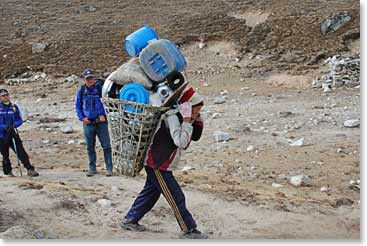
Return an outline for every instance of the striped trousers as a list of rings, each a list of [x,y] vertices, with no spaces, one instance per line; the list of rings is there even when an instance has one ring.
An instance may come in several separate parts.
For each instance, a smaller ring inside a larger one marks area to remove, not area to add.
[[[193,230],[197,225],[192,216],[186,207],[185,201],[185,197],[183,193],[181,188],[177,182],[171,171],[163,171],[156,169],[145,167],[147,174],[146,181],[143,190],[139,194],[132,206],[125,217],[129,221],[134,222],[138,222],[146,213],[150,211],[158,200],[161,192],[173,210],[174,213],[180,227],[183,232],[187,232]]]

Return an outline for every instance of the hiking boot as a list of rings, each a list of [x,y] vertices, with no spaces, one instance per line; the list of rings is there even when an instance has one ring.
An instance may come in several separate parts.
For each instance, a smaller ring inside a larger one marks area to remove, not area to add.
[[[181,234],[179,238],[182,239],[208,239],[208,235],[205,234],[196,229],[194,229],[186,233],[182,234]]]
[[[11,177],[15,177],[15,176],[11,170],[8,174],[6,174],[4,173],[5,176]]]
[[[35,177],[39,176],[39,173],[34,170],[28,170],[27,173],[27,175],[31,177]]]
[[[95,170],[89,170],[86,176],[89,177],[95,176],[93,175],[97,173]]]
[[[111,170],[107,170],[106,172],[106,176],[109,177],[110,177],[114,174],[113,173]]]
[[[142,232],[146,230],[145,226],[141,225],[137,222],[133,222],[126,220],[128,219],[123,219],[120,223],[120,227],[126,230],[128,230],[138,232]]]

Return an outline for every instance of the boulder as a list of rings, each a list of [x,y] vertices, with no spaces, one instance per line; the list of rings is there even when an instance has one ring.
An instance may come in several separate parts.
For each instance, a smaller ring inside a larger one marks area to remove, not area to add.
[[[111,200],[105,199],[100,199],[96,202],[101,206],[103,207],[107,207],[111,206],[112,203]]]
[[[33,44],[32,45],[32,53],[37,54],[35,53],[40,53],[44,52],[48,45],[48,43],[35,43]]]
[[[214,100],[214,104],[222,104],[226,102],[225,98],[221,96],[217,97],[215,97]]]
[[[351,119],[353,120],[348,120],[344,122],[344,127],[348,128],[352,128],[359,127],[360,125],[360,121],[357,119]]]
[[[231,139],[230,134],[225,132],[219,131],[215,131],[213,135],[214,136],[216,141],[218,142],[227,141]]]
[[[307,186],[311,184],[311,180],[308,176],[304,175],[299,175],[295,176],[292,176],[290,180],[290,183],[293,185],[298,187],[299,186]]]
[[[291,147],[302,147],[304,144],[304,137],[301,138],[291,143],[290,144]]]
[[[67,124],[61,127],[61,132],[65,134],[69,134],[74,132],[73,128],[71,124]]]
[[[321,24],[320,28],[322,33],[325,34],[330,32],[334,32],[343,26],[352,19],[352,17],[349,13],[345,12],[340,12],[330,17],[325,19]]]

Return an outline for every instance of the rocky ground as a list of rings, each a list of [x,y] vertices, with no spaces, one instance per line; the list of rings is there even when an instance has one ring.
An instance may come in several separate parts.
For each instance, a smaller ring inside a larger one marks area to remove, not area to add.
[[[327,90],[312,87],[313,80],[322,75],[329,68],[322,63],[327,57],[335,54],[354,55],[359,53],[359,7],[355,1],[337,1],[331,6],[325,1],[236,1],[201,2],[183,1],[181,9],[174,1],[155,7],[169,9],[175,7],[168,15],[157,16],[153,14],[134,19],[129,17],[137,14],[135,7],[124,1],[116,4],[124,13],[118,16],[109,1],[90,3],[59,3],[52,8],[46,3],[29,3],[20,9],[21,1],[3,1],[1,9],[7,28],[0,29],[2,42],[0,69],[3,86],[9,89],[13,100],[20,105],[24,116],[27,120],[19,130],[32,161],[42,175],[36,178],[21,177],[11,178],[0,176],[0,238],[79,238],[90,239],[153,238],[177,238],[179,228],[167,203],[162,198],[153,211],[140,221],[151,229],[143,234],[122,231],[117,224],[144,184],[144,172],[135,178],[120,176],[86,178],[87,156],[81,126],[74,113],[75,92],[82,82],[77,76],[85,67],[90,66],[102,72],[111,70],[125,60],[121,45],[122,38],[145,22],[152,23],[160,35],[178,41],[188,61],[187,76],[189,83],[205,97],[203,112],[205,127],[202,139],[192,145],[182,159],[181,168],[176,175],[186,194],[188,206],[201,228],[213,238],[226,239],[360,239],[360,129],[358,123],[360,116],[360,86],[343,86]],[[353,13],[353,19],[334,33],[320,34],[320,21],[341,10]],[[48,41],[50,45],[40,53],[32,53],[32,42]],[[103,170],[102,148],[98,147],[98,169]],[[96,42],[86,38],[98,32]],[[354,120],[351,128],[343,125],[349,120]],[[300,176],[303,185],[298,185],[295,176]],[[142,4],[142,9],[149,8],[148,4]],[[9,17],[13,12],[19,18]],[[12,155],[14,168],[17,161]],[[71,28],[71,23],[78,23]]]

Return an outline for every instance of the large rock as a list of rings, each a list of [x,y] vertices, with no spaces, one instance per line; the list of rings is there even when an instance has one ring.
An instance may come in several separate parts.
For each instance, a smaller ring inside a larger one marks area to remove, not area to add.
[[[225,98],[221,96],[214,98],[214,104],[222,104],[226,102]]]
[[[61,127],[61,129],[62,133],[67,134],[72,133],[74,132],[73,128],[71,124],[67,124]]]
[[[304,144],[304,137],[301,138],[289,144],[291,147],[302,147]]]
[[[326,19],[321,23],[321,27],[320,28],[322,33],[325,34],[330,32],[334,32],[343,26],[352,19],[352,17],[349,13],[345,12],[341,12],[341,13],[336,14]]]
[[[225,132],[220,131],[216,131],[213,133],[213,137],[214,136],[216,141],[218,142],[227,141],[231,139],[230,134]]]
[[[344,127],[351,128],[359,127],[360,125],[360,121],[357,119],[351,119],[353,120],[348,120],[344,122]]]
[[[112,203],[111,200],[105,199],[100,199],[96,202],[101,206],[103,207],[107,207],[111,206]]]
[[[307,186],[311,184],[311,180],[308,176],[304,175],[299,175],[291,177],[290,182],[292,185],[297,186]]]
[[[0,238],[3,239],[57,239],[57,236],[45,231],[28,226],[24,226],[22,225],[20,226],[15,226],[11,227],[6,231],[2,233],[0,233]]]
[[[73,83],[77,82],[79,79],[79,77],[73,74],[73,75],[66,77],[64,81],[66,82]]]
[[[33,44],[32,45],[32,53],[41,53],[45,51],[48,45],[48,43],[35,43]]]

